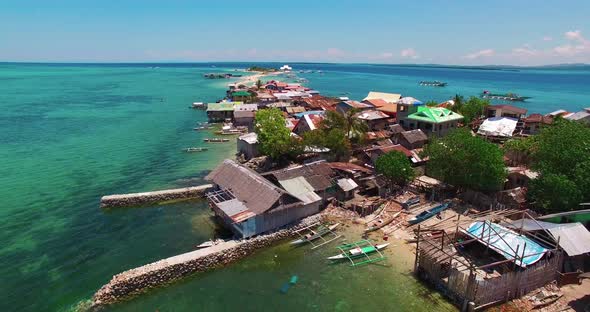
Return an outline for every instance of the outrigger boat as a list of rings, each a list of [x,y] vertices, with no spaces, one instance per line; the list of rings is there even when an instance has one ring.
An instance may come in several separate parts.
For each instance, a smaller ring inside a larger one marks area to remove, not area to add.
[[[184,151],[189,152],[201,152],[209,150],[207,148],[199,147],[190,147],[185,149],[184,150]]]
[[[357,243],[353,244],[347,245],[344,246],[357,246],[355,247],[335,256],[329,257],[326,259],[333,260],[337,260],[352,259],[357,258],[385,249],[390,243],[378,244],[380,245],[364,244],[364,245]]]
[[[303,235],[301,238],[290,242],[291,245],[298,245],[310,242],[319,238],[333,230],[340,225],[337,223],[327,227],[322,225],[316,231],[312,230],[307,234]]]
[[[205,110],[207,107],[207,105],[205,103],[201,102],[194,102],[190,108],[195,109]]]
[[[426,86],[430,86],[443,87],[447,86],[447,84],[446,82],[436,81],[421,81],[420,80],[419,85]]]
[[[210,240],[202,243],[196,246],[196,248],[202,249],[200,248],[206,248],[211,247],[220,243],[224,242],[224,240],[219,239],[217,240]]]
[[[229,142],[229,139],[219,138],[205,138],[203,142],[212,143]]]
[[[528,97],[520,96],[517,94],[513,93],[499,94],[495,94],[490,92],[486,90],[484,90],[480,96],[481,98],[490,99],[504,100],[511,101],[524,101],[531,98],[532,97]]]
[[[440,205],[439,205],[427,210],[422,212],[410,219],[408,221],[409,224],[416,224],[426,220],[439,213],[443,211],[449,207],[449,203],[444,203]]]

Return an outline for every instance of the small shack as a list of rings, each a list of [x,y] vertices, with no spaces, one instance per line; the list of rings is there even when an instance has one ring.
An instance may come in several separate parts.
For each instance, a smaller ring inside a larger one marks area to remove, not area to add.
[[[233,120],[235,126],[242,126],[247,127],[249,131],[253,131],[256,111],[258,110],[258,104],[241,104],[234,107]]]
[[[243,104],[240,102],[224,102],[220,103],[211,103],[207,104],[207,115],[209,122],[222,122],[228,119],[233,119],[234,107],[237,104]]]
[[[420,129],[405,131],[400,133],[397,142],[406,148],[410,150],[421,148],[428,142],[428,138],[426,134]]]
[[[257,134],[253,132],[242,135],[237,138],[237,154],[243,156],[245,160],[249,160],[256,157],[260,156],[260,153],[258,149],[258,145]]]

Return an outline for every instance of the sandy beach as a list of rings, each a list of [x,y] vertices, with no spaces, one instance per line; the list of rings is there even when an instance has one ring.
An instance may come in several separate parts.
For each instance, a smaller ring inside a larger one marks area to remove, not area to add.
[[[241,79],[236,82],[236,84],[253,85],[257,82],[256,81],[264,77],[269,76],[277,75],[281,73],[282,72],[266,72],[268,73],[255,72],[255,74],[246,77],[242,77]],[[253,73],[251,72],[245,72],[248,73]]]

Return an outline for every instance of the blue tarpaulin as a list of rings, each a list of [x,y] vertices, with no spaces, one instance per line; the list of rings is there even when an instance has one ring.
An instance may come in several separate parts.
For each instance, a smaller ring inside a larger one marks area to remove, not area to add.
[[[481,243],[485,244],[489,244],[490,248],[497,252],[508,260],[515,258],[515,252],[518,247],[518,251],[516,264],[522,267],[525,267],[535,263],[542,258],[547,249],[527,237],[517,233],[500,225],[486,221],[476,221],[470,225],[465,233],[474,238],[478,238]],[[521,262],[520,258],[523,254],[523,248],[525,248],[524,253],[524,257]]]

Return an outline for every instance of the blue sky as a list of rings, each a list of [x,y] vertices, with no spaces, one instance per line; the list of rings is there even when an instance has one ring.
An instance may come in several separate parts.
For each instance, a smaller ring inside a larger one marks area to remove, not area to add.
[[[397,63],[484,64],[532,65],[579,62],[590,63],[590,1],[443,1],[428,0],[416,1],[334,1],[330,0],[268,1],[149,1],[120,1],[1,0],[0,5],[0,61],[121,62],[166,61],[295,61]]]

